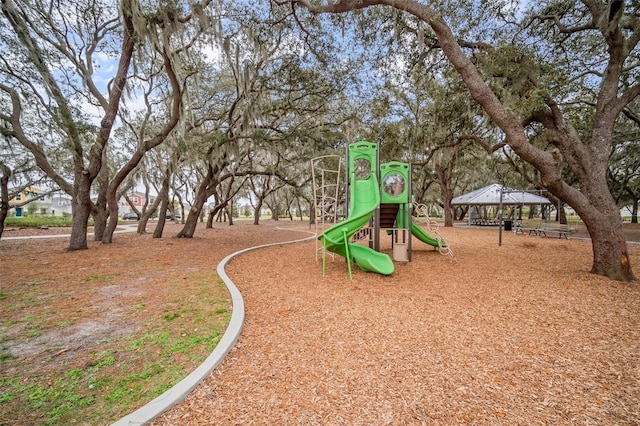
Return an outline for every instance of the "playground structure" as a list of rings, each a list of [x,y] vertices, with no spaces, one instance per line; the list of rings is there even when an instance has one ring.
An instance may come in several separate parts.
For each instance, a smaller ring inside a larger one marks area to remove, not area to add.
[[[348,144],[346,152],[344,182],[345,203],[341,203],[340,165],[335,165],[335,156],[326,156],[311,160],[314,191],[316,230],[316,260],[321,252],[323,265],[323,276],[326,271],[326,255],[338,254],[346,259],[350,278],[352,277],[351,262],[355,262],[362,271],[390,275],[395,271],[393,261],[411,262],[412,236],[442,252],[453,257],[453,253],[428,217],[426,206],[416,206],[415,212],[411,194],[411,164],[396,162],[380,163],[376,144],[364,141]],[[380,252],[381,231],[385,232],[391,239],[393,262],[389,255]],[[435,238],[411,219],[424,220],[431,232],[435,232]],[[347,205],[346,219],[340,221],[339,208]],[[325,166],[329,157],[334,162],[332,167]],[[328,176],[335,177],[335,181]]]
[[[314,210],[311,214],[315,221],[315,231],[317,235],[338,222],[340,211],[340,201],[342,197],[342,188],[340,180],[342,176],[342,157],[337,155],[325,155],[311,160],[312,181],[313,183]],[[316,239],[316,260],[318,260],[318,254],[321,250],[318,246],[318,242]]]

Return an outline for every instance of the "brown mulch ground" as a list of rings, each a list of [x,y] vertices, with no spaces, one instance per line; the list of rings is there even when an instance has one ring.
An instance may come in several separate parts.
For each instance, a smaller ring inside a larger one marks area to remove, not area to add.
[[[559,424],[640,425],[640,286],[616,282],[589,273],[592,257],[590,242],[574,239],[540,238],[503,233],[502,246],[498,247],[496,228],[472,229],[455,227],[439,229],[456,254],[456,262],[415,241],[412,263],[396,263],[396,271],[390,278],[355,270],[350,281],[343,258],[328,262],[326,276],[322,277],[321,262],[315,260],[315,242],[279,246],[250,252],[232,261],[227,271],[246,299],[246,321],[240,340],[225,360],[188,398],[153,422],[158,425],[216,425],[268,424],[341,425]],[[149,236],[119,235],[111,246],[92,243],[89,251],[64,253],[65,240],[0,241],[2,286],[20,277],[50,276],[107,267],[143,267],[132,271],[132,280],[152,273],[154,264],[170,262],[178,268],[213,268],[225,255],[247,246],[301,237],[299,232],[276,230],[275,225],[308,230],[299,223],[265,221],[263,225],[223,225],[199,230],[193,240],[152,240]],[[109,294],[112,310],[117,308],[118,298],[143,296],[150,303],[163,304],[162,297],[145,296],[145,280],[135,281],[136,296],[124,291]],[[75,303],[100,304],[88,289],[84,301],[64,301],[61,307],[71,313]],[[640,247],[630,246],[631,263],[640,269]],[[104,309],[90,321],[106,318]]]

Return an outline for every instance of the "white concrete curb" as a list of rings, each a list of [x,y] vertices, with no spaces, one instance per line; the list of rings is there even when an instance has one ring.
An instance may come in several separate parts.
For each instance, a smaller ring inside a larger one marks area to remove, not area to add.
[[[232,315],[228,326],[217,346],[204,362],[186,377],[174,386],[147,404],[117,421],[111,426],[118,426],[141,425],[152,420],[182,400],[218,366],[237,341],[243,326],[245,315],[243,298],[238,289],[225,272],[225,268],[231,259],[244,253],[257,249],[280,245],[290,244],[307,241],[316,238],[315,234],[309,237],[297,240],[273,243],[247,248],[229,255],[220,262],[217,267],[217,273],[228,289],[232,300]]]

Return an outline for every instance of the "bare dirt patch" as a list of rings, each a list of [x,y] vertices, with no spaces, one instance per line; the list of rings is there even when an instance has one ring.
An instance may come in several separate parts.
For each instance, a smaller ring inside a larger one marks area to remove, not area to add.
[[[163,239],[152,239],[150,235],[118,234],[113,244],[107,245],[91,241],[89,250],[66,252],[67,237],[40,239],[3,239],[0,243],[0,310],[2,314],[0,325],[0,424],[15,425],[83,423],[88,424],[108,424],[155,397],[152,387],[162,390],[189,373],[210,353],[226,326],[231,310],[228,293],[215,273],[216,266],[224,256],[245,247],[300,236],[286,231],[279,231],[271,220],[265,225],[256,226],[245,223],[233,226],[218,224],[212,229],[199,229],[193,239],[172,239],[181,226],[169,223]],[[39,234],[63,234],[65,229],[16,229],[5,236],[31,236]],[[111,378],[131,377],[126,387],[117,385]],[[98,400],[105,404],[99,413],[95,408]],[[64,376],[65,386],[56,380]],[[167,383],[151,383],[156,378]]]
[[[390,278],[355,270],[351,281],[342,257],[329,262],[323,278],[321,263],[314,260],[314,242],[256,250],[233,260],[227,271],[245,297],[247,316],[241,339],[221,366],[187,398],[153,423],[162,425],[245,424],[401,425],[406,424],[640,424],[640,291],[637,284],[616,283],[589,273],[592,256],[590,242],[503,234],[503,246],[497,247],[498,230],[453,228],[440,228],[456,255],[456,263],[416,241],[412,263],[396,263],[396,272]],[[93,242],[89,251],[65,253],[66,240],[0,241],[0,282],[3,349],[16,357],[2,361],[2,378],[14,370],[36,374],[59,374],[72,368],[95,365],[115,335],[139,332],[157,323],[172,328],[181,308],[194,304],[193,294],[203,289],[185,284],[196,274],[214,283],[216,263],[235,250],[268,242],[301,238],[299,232],[275,230],[276,225],[308,230],[307,224],[265,221],[260,227],[247,224],[200,229],[192,240],[169,238],[180,228],[171,224],[163,240],[132,234],[119,235],[111,246]],[[15,414],[0,407],[0,424],[46,423],[47,418],[15,418]],[[109,421],[92,421],[90,408],[78,408],[88,424],[107,423],[124,414],[115,410]],[[176,356],[176,362],[190,372],[198,362],[185,356]],[[640,269],[640,247],[629,247],[633,266]],[[223,297],[212,284],[207,290]]]

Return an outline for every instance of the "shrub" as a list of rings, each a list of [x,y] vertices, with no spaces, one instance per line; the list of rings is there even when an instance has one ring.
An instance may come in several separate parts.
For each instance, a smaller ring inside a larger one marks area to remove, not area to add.
[[[39,227],[43,226],[52,227],[68,227],[72,226],[72,221],[71,217],[55,217],[35,216],[33,217],[7,217],[5,221],[5,226],[12,227]]]

